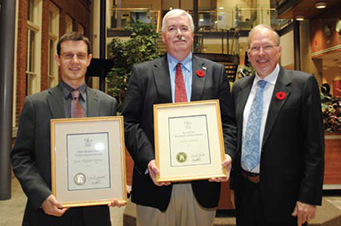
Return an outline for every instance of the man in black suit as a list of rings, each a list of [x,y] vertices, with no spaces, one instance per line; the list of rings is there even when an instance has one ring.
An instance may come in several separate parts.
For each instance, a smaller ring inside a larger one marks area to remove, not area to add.
[[[231,188],[235,190],[235,196],[237,219],[237,225],[244,226],[302,225],[315,217],[316,205],[321,205],[324,167],[324,137],[319,90],[316,79],[311,75],[298,71],[287,70],[278,65],[282,50],[279,36],[271,27],[264,25],[258,25],[250,31],[248,41],[248,55],[251,62],[256,71],[256,75],[245,77],[234,83],[233,94],[236,105],[236,113],[238,132],[236,160],[233,165]]]
[[[123,106],[123,113],[125,121],[125,135],[126,145],[134,161],[134,166],[132,190],[132,201],[137,204],[137,225],[172,225],[176,226],[187,225],[212,225],[215,215],[214,207],[218,205],[221,181],[225,181],[229,178],[212,178],[208,180],[204,180],[181,183],[174,183],[166,182],[158,183],[155,178],[159,171],[155,163],[154,136],[153,109],[154,104],[177,102],[178,95],[177,76],[176,70],[182,70],[181,82],[185,90],[181,95],[185,102],[189,101],[219,99],[222,115],[222,120],[226,158],[222,165],[227,168],[229,173],[235,149],[235,127],[234,106],[229,89],[229,85],[225,71],[222,65],[192,55],[191,50],[193,39],[194,26],[191,16],[183,10],[176,9],[167,13],[163,18],[162,37],[167,49],[167,55],[159,59],[135,65]]]
[[[82,114],[86,117],[105,116],[111,116],[116,115],[117,102],[114,98],[98,90],[93,90],[85,84],[85,76],[88,65],[89,66],[92,56],[90,52],[90,41],[85,37],[76,33],[70,33],[63,36],[58,43],[55,59],[61,70],[61,82],[55,87],[30,96],[26,97],[19,122],[19,127],[16,142],[11,154],[11,158],[14,172],[28,198],[23,221],[23,225],[28,226],[48,225],[49,226],[85,226],[100,225],[107,226],[111,225],[110,220],[109,206],[78,207],[80,208],[63,208],[51,191],[51,167],[50,120],[57,118],[67,118],[71,117],[71,92],[77,89],[80,94],[79,99]],[[120,205],[115,199],[110,205]]]

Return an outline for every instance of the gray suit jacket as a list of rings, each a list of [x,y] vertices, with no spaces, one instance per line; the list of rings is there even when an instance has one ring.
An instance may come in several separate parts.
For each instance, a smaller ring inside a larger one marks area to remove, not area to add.
[[[170,199],[172,189],[172,185],[168,186],[158,187],[154,185],[149,175],[145,173],[149,162],[155,158],[154,141],[153,105],[163,103],[172,103],[170,79],[167,58],[162,56],[162,58],[140,64],[134,66],[127,93],[123,106],[123,112],[125,123],[125,139],[127,148],[134,161],[132,201],[138,204],[154,207],[164,211],[167,209]],[[215,99],[220,99],[220,104],[225,148],[225,152],[234,159],[236,134],[234,104],[230,93],[230,89],[226,74],[223,66],[208,60],[197,57],[193,55],[192,82],[192,88],[191,101]],[[210,208],[218,206],[220,191],[220,183],[212,183],[205,180],[191,182],[194,195],[199,203],[204,207]],[[197,70],[205,71],[205,76],[199,77],[196,73]]]
[[[270,103],[263,139],[260,172],[261,201],[265,216],[268,220],[289,219],[297,201],[315,205],[321,204],[324,169],[324,136],[320,98],[318,84],[313,76],[303,72],[287,70],[281,67]],[[239,183],[241,167],[240,164],[244,108],[252,86],[253,82],[255,76],[250,76],[241,79],[234,83],[233,90],[233,94],[236,105],[236,115],[238,128],[236,161],[233,165],[233,179],[231,183],[231,187],[236,190],[236,197],[238,197]],[[285,98],[282,99],[277,97],[279,92],[285,92]]]
[[[19,122],[19,127],[15,145],[11,153],[11,157],[14,173],[20,182],[23,189],[28,198],[28,204],[26,210],[31,213],[38,211],[42,203],[51,193],[51,160],[50,131],[50,119],[65,118],[65,114],[62,90],[60,86],[52,88],[30,96],[26,97]],[[116,115],[116,108],[117,102],[114,98],[100,91],[87,87],[87,109],[89,117],[104,116],[111,116]],[[30,216],[25,216],[26,220],[30,221]]]

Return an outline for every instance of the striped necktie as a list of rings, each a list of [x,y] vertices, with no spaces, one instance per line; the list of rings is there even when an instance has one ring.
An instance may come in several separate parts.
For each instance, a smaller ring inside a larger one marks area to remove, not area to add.
[[[84,113],[80,105],[79,98],[80,93],[79,92],[78,90],[73,90],[71,93],[72,97],[71,104],[71,118],[80,118],[84,117]]]

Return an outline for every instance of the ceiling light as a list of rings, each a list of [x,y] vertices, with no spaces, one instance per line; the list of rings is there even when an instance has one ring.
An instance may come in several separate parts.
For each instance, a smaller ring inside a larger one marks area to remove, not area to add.
[[[298,15],[294,18],[298,21],[303,21],[304,20],[304,16],[302,15]]]
[[[319,9],[323,9],[326,8],[327,5],[326,2],[322,1],[319,1],[315,3],[315,8]]]

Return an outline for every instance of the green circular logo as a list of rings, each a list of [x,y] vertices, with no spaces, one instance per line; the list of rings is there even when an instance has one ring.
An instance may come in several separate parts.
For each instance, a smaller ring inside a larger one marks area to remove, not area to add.
[[[181,152],[177,154],[176,158],[178,162],[182,163],[186,161],[187,160],[187,156],[186,153],[182,152]]]

